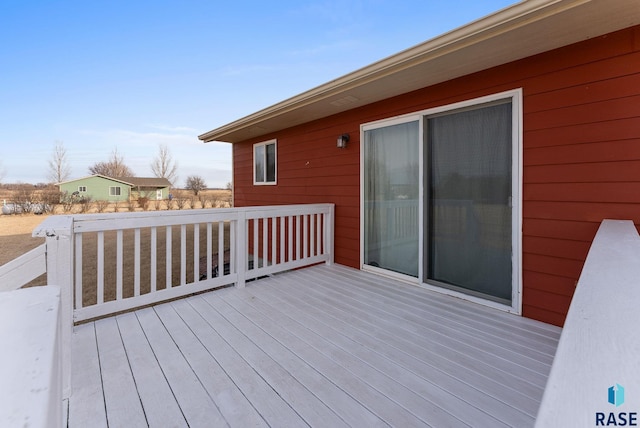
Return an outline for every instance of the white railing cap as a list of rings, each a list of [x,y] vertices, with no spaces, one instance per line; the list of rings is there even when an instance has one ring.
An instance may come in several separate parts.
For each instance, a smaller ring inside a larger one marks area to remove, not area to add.
[[[640,416],[640,335],[638,329],[640,318],[640,238],[633,222],[621,220],[604,220],[600,226],[589,252],[568,312],[536,422],[536,427],[563,426],[596,426],[597,413],[604,413],[607,422],[610,413],[635,412]],[[618,384],[627,391],[626,403],[613,404],[609,403],[609,388],[618,389]]]
[[[47,218],[34,229],[32,233],[32,237],[39,237],[68,236],[71,234],[74,218],[72,215],[54,215]]]
[[[0,377],[2,384],[0,391],[0,426],[7,427],[20,426],[41,427],[58,426],[55,421],[61,420],[61,387],[57,363],[59,356],[56,344],[60,299],[60,288],[53,286],[35,287],[0,293],[0,337]]]

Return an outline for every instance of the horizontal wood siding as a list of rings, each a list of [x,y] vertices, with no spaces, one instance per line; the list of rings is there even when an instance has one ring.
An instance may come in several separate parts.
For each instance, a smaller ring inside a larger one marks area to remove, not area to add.
[[[467,76],[253,140],[234,145],[235,202],[237,206],[328,202],[336,204],[336,263],[359,267],[359,124],[518,88],[523,88],[523,138],[523,315],[555,324],[562,325],[589,247],[601,220],[605,218],[630,219],[640,225],[640,26],[627,29]],[[252,144],[272,138],[278,139],[278,184],[274,186],[252,186]],[[336,149],[336,136],[346,132],[351,135],[347,149]]]
[[[296,204],[335,201],[336,207],[336,219],[340,219],[335,228],[335,249],[338,263],[355,267],[359,266],[359,125],[350,119],[348,128],[335,123],[335,119],[318,124],[320,131],[306,133],[299,129],[287,130],[276,135],[277,141],[277,186],[254,186],[252,174],[252,156],[253,144],[263,139],[234,145],[234,203],[236,207],[258,205],[286,204],[296,200]],[[337,136],[345,132],[350,134],[351,140],[347,148],[341,150],[336,147]]]

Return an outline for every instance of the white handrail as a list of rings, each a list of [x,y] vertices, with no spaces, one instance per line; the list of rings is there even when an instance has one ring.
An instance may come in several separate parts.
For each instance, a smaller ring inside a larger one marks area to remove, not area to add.
[[[46,244],[42,244],[34,249],[0,267],[0,291],[9,291],[19,289],[42,274],[46,273]]]
[[[638,358],[640,351],[640,336],[638,332],[638,315],[640,311],[640,238],[633,221],[603,220],[591,246],[569,309],[537,418],[535,427],[597,426],[630,425],[631,412],[637,425],[640,411],[640,364]],[[626,403],[619,386],[628,391]]]

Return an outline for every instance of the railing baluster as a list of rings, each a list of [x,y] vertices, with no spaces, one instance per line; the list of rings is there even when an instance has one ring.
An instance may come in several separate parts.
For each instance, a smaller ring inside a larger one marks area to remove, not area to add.
[[[309,216],[305,214],[304,216],[303,214],[303,258],[307,259],[308,255],[308,237],[309,239],[308,232],[308,218]]]
[[[75,236],[75,306],[77,310],[83,307],[83,284],[82,277],[83,271],[82,267],[83,253],[82,243],[83,239],[82,237],[82,233],[76,233]]]
[[[316,217],[317,217],[316,240],[316,255],[322,255],[322,232],[324,224],[323,223],[323,218],[324,218],[322,213],[318,213]]]
[[[123,229],[118,229],[116,233],[116,300],[123,300],[123,271],[124,273],[123,264]]]
[[[100,230],[97,234],[97,288],[96,292],[97,296],[97,304],[100,304],[104,303],[104,232]]]
[[[268,252],[268,238],[269,220],[267,216],[262,219],[263,228],[262,241],[262,267],[266,267],[268,264],[269,255]]]
[[[199,282],[199,264],[200,252],[199,231],[200,229],[199,224],[194,224],[193,229],[193,240],[194,238],[193,247],[193,276],[194,274],[193,283]]]
[[[289,262],[293,260],[293,216],[289,215],[287,219],[288,223],[288,241],[287,239],[288,256],[287,261]]]
[[[152,226],[151,230],[150,249],[151,253],[150,280],[150,292],[155,292],[157,289],[157,228]]]
[[[181,248],[180,271],[180,285],[186,285],[186,242],[187,228],[186,224],[181,224]]]
[[[206,230],[206,247],[207,245],[206,252],[206,279],[212,279],[212,253],[213,255],[212,246],[212,223],[207,223]]]
[[[276,265],[277,263],[277,218],[272,216],[271,221],[271,232],[272,230],[271,237],[271,265]]]
[[[279,242],[280,252],[280,263],[285,263],[285,250],[286,246],[285,235],[285,217],[281,215],[280,220],[280,238]]]
[[[259,245],[258,235],[259,223],[259,219],[248,220],[253,223],[253,268],[255,269],[259,268],[259,255],[258,251]]]
[[[237,244],[233,243],[238,247],[235,253],[237,257],[237,265],[236,263],[237,271],[237,278],[236,283],[237,287],[241,288],[245,287],[245,283],[248,263],[247,257],[248,249],[248,222],[245,211],[241,211],[237,213],[236,228],[235,236],[236,234]]]
[[[237,221],[231,221],[230,224],[230,273],[237,273],[236,266],[237,266],[236,261],[239,256],[237,253],[241,250],[237,249],[243,246],[241,245],[236,245],[236,237],[238,236],[236,230],[238,226],[239,222]]]
[[[295,236],[296,254],[296,260],[300,260],[301,249],[300,248],[301,244],[300,237],[300,229],[301,229],[300,225],[301,221],[301,217],[300,215],[296,215],[296,232]]]
[[[166,289],[170,289],[172,286],[172,227],[169,225],[167,225],[165,234],[166,234],[165,240],[166,238],[165,246],[166,248],[165,263]]]
[[[224,251],[225,253],[224,244],[224,237],[225,239],[224,230],[224,222],[219,220],[218,225],[218,277],[224,276]]]
[[[310,237],[309,254],[311,257],[315,255],[315,241],[316,219],[316,214],[311,214],[310,217],[310,226],[309,233]]]
[[[140,228],[135,228],[134,231],[134,296],[140,296],[140,278],[141,264],[140,249],[141,245],[140,240]]]

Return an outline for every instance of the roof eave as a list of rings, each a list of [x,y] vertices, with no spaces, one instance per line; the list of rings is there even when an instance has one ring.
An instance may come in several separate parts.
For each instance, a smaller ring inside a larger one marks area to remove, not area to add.
[[[205,142],[219,141],[233,143],[260,136],[306,122],[328,116],[468,74],[627,27],[640,23],[640,9],[635,0],[529,0],[521,2],[348,74],[237,120],[200,135],[199,139]],[[421,78],[412,80],[406,77],[416,76],[416,70],[429,70],[430,63],[436,68],[430,73],[422,73]],[[525,44],[521,37],[532,37],[538,44]],[[461,64],[460,56],[477,59]],[[597,25],[583,20],[590,17],[598,19]],[[539,34],[552,33],[547,38],[541,38]],[[452,72],[435,72],[444,69]]]

